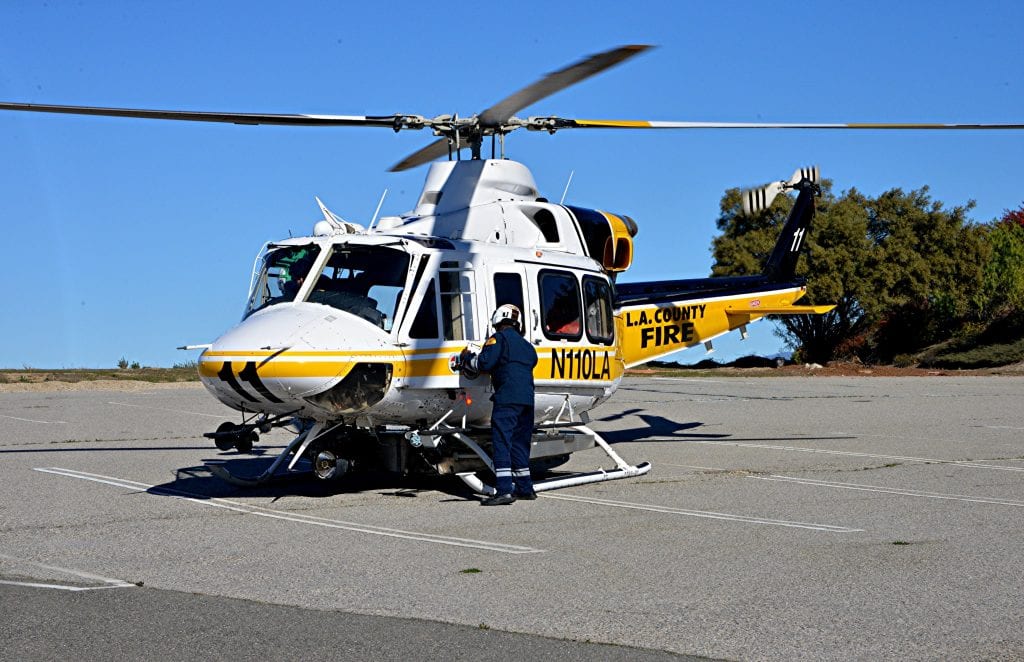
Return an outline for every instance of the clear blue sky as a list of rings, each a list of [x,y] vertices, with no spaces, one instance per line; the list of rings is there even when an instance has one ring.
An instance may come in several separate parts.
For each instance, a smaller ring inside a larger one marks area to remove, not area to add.
[[[1024,117],[1024,10],[1021,2],[811,2],[501,3],[62,2],[0,3],[0,101],[249,112],[360,114],[472,114],[545,74],[595,52],[626,43],[653,43],[659,48],[521,112],[588,118],[748,121],[867,121],[1020,122]],[[1,367],[113,367],[120,357],[155,366],[195,358],[174,346],[211,341],[240,318],[254,256],[264,241],[308,232],[319,217],[314,194],[349,220],[368,221],[384,187],[391,190],[382,212],[396,214],[413,207],[426,168],[390,175],[386,168],[432,139],[426,133],[367,129],[260,127],[0,112],[0,208],[6,296],[0,311]],[[974,220],[988,221],[1024,201],[1024,132],[981,133],[807,132],[565,132],[552,136],[516,132],[508,138],[508,155],[531,166],[543,194],[558,200],[570,172],[576,170],[568,202],[632,215],[640,225],[631,280],[706,276],[718,202],[725,189],[787,177],[797,166],[817,163],[839,191],[854,187],[871,194],[930,185],[933,196],[951,206],[975,199]],[[758,323],[747,342],[719,340],[717,359],[781,349],[768,323]],[[701,348],[676,357],[687,362],[702,359]]]

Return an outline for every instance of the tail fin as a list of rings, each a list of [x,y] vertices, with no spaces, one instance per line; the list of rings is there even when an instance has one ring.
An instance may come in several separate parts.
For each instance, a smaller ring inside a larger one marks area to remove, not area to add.
[[[820,193],[818,167],[814,167],[797,169],[789,181],[773,182],[764,186],[743,192],[743,211],[748,214],[757,213],[767,208],[780,193],[789,190],[798,190],[798,196],[774,248],[765,264],[763,274],[773,281],[785,281],[794,279],[799,252],[814,215],[815,207],[813,198]]]

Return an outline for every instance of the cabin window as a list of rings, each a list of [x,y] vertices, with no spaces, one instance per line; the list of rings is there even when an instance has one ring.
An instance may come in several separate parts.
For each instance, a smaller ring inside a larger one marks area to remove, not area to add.
[[[579,340],[582,336],[580,295],[577,279],[572,273],[557,271],[545,270],[540,272],[539,280],[541,299],[542,324],[545,337],[551,339]]]
[[[313,243],[302,246],[293,245],[281,246],[270,246],[262,258],[259,273],[252,287],[245,313],[246,317],[260,309],[280,303],[293,301],[308,275],[321,249]]]
[[[475,340],[476,336],[473,315],[473,285],[472,270],[458,270],[444,266],[448,264],[458,265],[458,262],[444,262],[439,273],[440,283],[441,317],[444,340]]]
[[[439,337],[438,327],[437,298],[435,282],[432,278],[428,284],[423,300],[410,329],[410,339],[435,339]]]
[[[494,278],[495,302],[495,308],[505,304],[511,304],[516,306],[520,311],[525,316],[523,288],[521,275],[512,273],[495,273]]]
[[[614,336],[614,327],[609,284],[603,279],[592,276],[583,276],[583,292],[586,328],[587,337],[592,342],[602,344],[610,344]]]
[[[362,246],[345,244],[334,247],[307,299],[310,303],[317,303],[330,306],[357,316],[387,331],[391,330],[397,308],[407,280],[410,260],[409,255],[403,251],[380,246]]]

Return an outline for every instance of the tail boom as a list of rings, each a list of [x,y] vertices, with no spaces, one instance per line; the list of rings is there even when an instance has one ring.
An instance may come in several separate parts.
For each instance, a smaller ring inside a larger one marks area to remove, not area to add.
[[[633,367],[684,349],[701,344],[760,319],[767,314],[801,314],[824,312],[831,306],[793,306],[794,302],[804,296],[807,288],[801,284],[793,283],[783,287],[723,296],[678,298],[654,303],[639,303],[623,305],[615,310],[616,323],[626,368]]]

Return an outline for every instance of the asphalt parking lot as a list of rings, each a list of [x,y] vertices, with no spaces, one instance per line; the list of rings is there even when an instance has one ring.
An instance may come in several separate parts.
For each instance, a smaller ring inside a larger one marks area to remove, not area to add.
[[[232,415],[196,385],[118,391],[0,392],[0,610],[16,616],[0,622],[0,659],[46,659],[84,649],[93,657],[214,657],[231,650],[261,657],[304,656],[310,659],[475,659],[489,650],[542,659],[669,659],[675,654],[731,659],[1018,659],[1024,656],[1024,526],[1024,377],[628,378],[611,401],[593,413],[593,424],[626,460],[654,465],[647,476],[544,493],[537,501],[481,509],[459,484],[445,480],[406,483],[374,477],[338,490],[301,480],[247,491],[224,484],[203,469],[203,460],[222,459],[251,474],[289,440],[282,430],[265,437],[251,456],[218,451],[201,435]],[[610,463],[597,449],[576,454],[567,468],[585,472]]]

